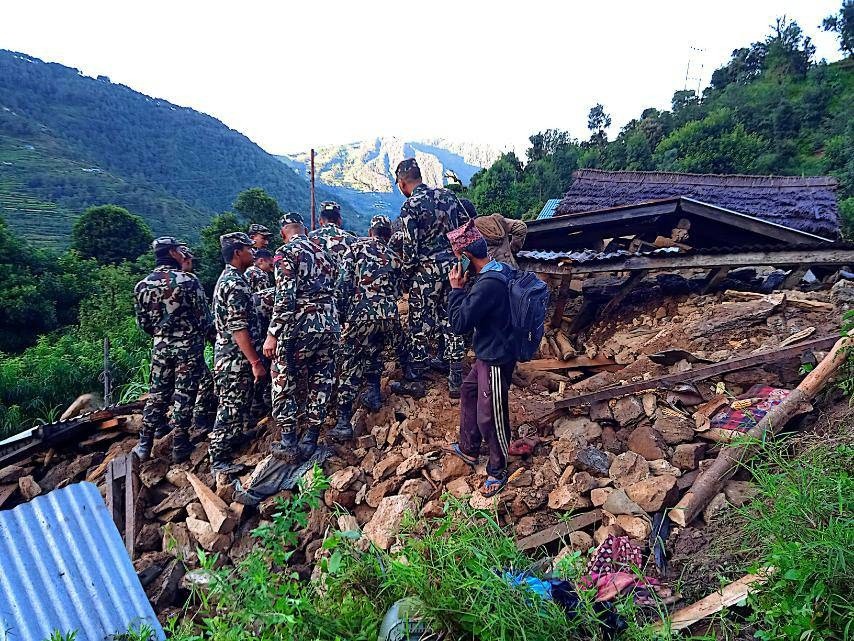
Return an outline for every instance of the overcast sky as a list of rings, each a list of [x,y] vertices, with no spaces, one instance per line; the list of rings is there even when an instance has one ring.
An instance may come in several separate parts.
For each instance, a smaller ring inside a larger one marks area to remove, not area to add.
[[[612,134],[647,106],[668,107],[673,90],[683,88],[690,59],[689,88],[706,85],[713,70],[727,60],[732,50],[763,38],[777,15],[785,14],[798,21],[817,46],[817,58],[839,59],[835,36],[820,31],[821,18],[838,10],[842,0],[773,0],[547,2],[536,0],[512,3],[465,0],[421,2],[353,1],[237,1],[158,0],[138,1],[6,0],[0,11],[0,46],[78,68],[88,75],[105,75],[136,90],[211,114],[275,154],[384,135],[411,138],[439,137],[504,146],[522,144],[530,133],[550,127],[569,130],[576,137],[586,137],[586,116],[591,105],[601,101],[613,118]]]

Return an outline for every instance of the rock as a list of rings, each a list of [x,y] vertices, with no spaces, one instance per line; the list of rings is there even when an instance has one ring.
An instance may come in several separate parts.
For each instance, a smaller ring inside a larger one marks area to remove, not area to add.
[[[328,488],[324,493],[324,502],[326,506],[331,508],[338,507],[348,510],[353,509],[356,504],[356,491],[352,490],[336,490],[332,488]]]
[[[139,478],[141,482],[145,487],[149,488],[153,487],[159,483],[164,479],[169,468],[169,461],[165,459],[150,459],[141,465],[139,469]]]
[[[27,468],[23,466],[15,465],[10,465],[0,469],[0,484],[15,483],[21,478],[31,473],[33,468]]]
[[[749,481],[742,481],[730,480],[724,486],[723,491],[728,502],[735,507],[740,507],[750,502],[759,495],[759,490],[755,484]]]
[[[165,477],[168,482],[178,488],[185,488],[190,486],[190,484],[186,477],[186,471],[176,467],[172,467],[166,471]]]
[[[18,484],[17,482],[11,483],[0,485],[0,507],[1,509],[6,502],[18,489]]]
[[[602,430],[599,424],[585,417],[563,417],[554,422],[554,434],[557,439],[566,439],[581,438],[588,442],[593,441],[600,437]]]
[[[385,497],[395,491],[402,483],[402,478],[394,477],[372,485],[366,494],[365,501],[370,507],[377,508]]]
[[[606,488],[596,488],[591,490],[590,498],[593,506],[598,507],[603,505],[606,501],[608,497],[611,493],[615,491],[614,488]]]
[[[569,533],[569,545],[572,549],[583,553],[588,551],[593,545],[593,538],[585,532],[579,530]]]
[[[630,451],[617,456],[610,466],[608,473],[609,477],[613,480],[615,487],[622,488],[647,478],[650,475],[648,462],[643,457],[636,453]]]
[[[376,449],[370,449],[367,453],[362,460],[360,464],[361,470],[367,474],[371,473],[377,460],[378,455]]]
[[[187,477],[201,504],[207,517],[208,522],[213,531],[218,534],[227,534],[234,530],[236,526],[236,521],[231,514],[226,503],[212,490],[193,474],[188,472]]]
[[[660,434],[651,427],[646,425],[642,425],[634,429],[628,439],[628,449],[640,455],[648,461],[665,458],[667,457],[667,452],[666,445]]]
[[[473,492],[469,500],[469,504],[472,509],[479,510],[494,510],[501,495],[497,495],[490,497],[485,497],[479,492]]]
[[[618,515],[615,524],[621,528],[627,536],[638,541],[645,542],[647,541],[652,530],[651,524],[648,520],[641,517],[625,515]]]
[[[189,565],[195,564],[197,560],[196,551],[196,547],[193,542],[188,528],[185,523],[167,523],[163,528],[162,540],[161,545],[163,551],[170,553],[180,560]]]
[[[576,437],[574,438],[560,439],[553,442],[549,457],[554,466],[555,471],[558,472],[566,468],[566,466],[574,463],[576,457],[581,450],[586,446],[586,441]]]
[[[637,482],[625,488],[627,496],[649,514],[657,512],[666,507],[670,507],[678,501],[679,495],[676,477],[668,475],[654,476]]]
[[[682,476],[677,479],[677,487],[681,493],[688,489],[692,486],[699,475],[701,471],[697,470],[690,471],[684,472]]]
[[[625,451],[625,447],[617,437],[615,430],[609,426],[603,428],[601,439],[601,443],[604,450],[615,454],[619,454]]]
[[[394,451],[376,463],[373,469],[373,477],[375,481],[380,481],[393,473],[399,465],[403,462],[404,458],[399,452]]]
[[[538,531],[539,527],[537,516],[524,516],[516,523],[515,530],[516,538],[522,538],[530,536]]]
[[[595,488],[598,488],[598,483],[597,479],[587,472],[581,471],[572,475],[572,484],[576,489],[582,493],[588,492]]]
[[[616,537],[625,535],[625,531],[620,526],[615,523],[608,525],[603,525],[597,528],[594,532],[593,538],[594,542],[597,546],[607,539],[609,535]]]
[[[564,469],[559,478],[556,485],[571,485],[572,478],[575,473],[575,466],[569,465]]]
[[[521,497],[523,501],[531,511],[537,510],[546,505],[548,498],[548,492],[544,489],[538,489],[536,490],[529,490],[524,492]]]
[[[422,455],[416,454],[409,457],[397,466],[395,473],[398,476],[404,476],[404,477],[413,472],[418,471],[426,467],[427,461],[426,457]]]
[[[665,459],[659,459],[659,460],[648,461],[650,472],[654,475],[658,476],[667,474],[678,478],[683,474],[681,470],[673,465]]]
[[[186,525],[198,544],[204,549],[210,552],[225,552],[231,544],[231,536],[214,532],[209,522],[204,521],[191,517],[187,518]]]
[[[370,506],[365,503],[359,505],[354,509],[353,513],[356,518],[358,523],[363,526],[368,523],[376,512],[376,508]]]
[[[614,421],[614,418],[609,405],[607,401],[596,401],[591,404],[589,414],[589,418],[593,421],[601,423],[610,423]]]
[[[565,510],[579,509],[591,506],[590,500],[582,496],[578,490],[570,485],[564,485],[556,487],[548,496],[548,506],[550,509]]]
[[[361,532],[358,522],[355,516],[349,515],[343,515],[338,517],[338,527],[341,532]]]
[[[607,454],[596,447],[589,446],[582,449],[576,456],[574,463],[576,467],[579,467],[597,476],[605,476],[609,475],[610,461]]]
[[[842,279],[835,283],[832,287],[830,293],[830,299],[835,307],[838,315],[854,308],[854,281]]]
[[[158,577],[149,587],[147,591],[150,601],[155,610],[159,612],[168,607],[176,604],[179,586],[182,579],[185,573],[185,568],[183,563],[177,559],[175,559],[169,563]]]
[[[410,497],[399,495],[383,498],[370,521],[364,529],[364,535],[381,550],[388,550],[397,535],[405,513],[409,511],[415,511],[415,505]]]
[[[533,475],[530,469],[525,469],[515,478],[508,483],[509,486],[514,488],[529,487],[533,484]]]
[[[646,513],[638,504],[631,500],[623,489],[617,489],[610,493],[602,506],[605,511],[614,516],[623,515],[628,515],[645,517]]]
[[[42,493],[42,489],[30,474],[19,478],[18,481],[18,487],[21,494],[25,501],[29,501]]]
[[[642,395],[642,406],[645,414],[648,418],[652,418],[655,414],[657,407],[657,398],[655,394],[651,393],[647,393]]]
[[[376,447],[376,440],[374,436],[370,434],[356,438],[356,449],[370,449]]]
[[[706,453],[707,447],[707,443],[689,443],[676,446],[672,460],[673,465],[682,470],[694,470],[698,468]]]
[[[436,480],[442,483],[446,483],[455,478],[463,476],[467,476],[472,473],[472,468],[458,457],[447,452],[443,457],[438,472]]]
[[[444,514],[444,503],[439,499],[434,499],[427,502],[422,509],[419,516],[423,518],[441,518]]]
[[[471,494],[472,490],[467,480],[463,477],[459,477],[446,484],[446,491],[456,498],[461,498],[464,496]]]
[[[642,404],[637,397],[630,395],[616,400],[613,407],[613,413],[614,419],[619,425],[624,426],[634,423],[644,415],[644,409]]]
[[[405,495],[415,498],[425,499],[433,493],[433,488],[430,483],[422,478],[407,479],[399,489],[398,494]]]
[[[360,474],[360,469],[354,466],[348,466],[332,474],[329,478],[329,487],[334,490],[343,491],[348,490],[358,478]]]
[[[712,499],[703,511],[703,518],[707,525],[713,523],[726,508],[728,504],[725,493],[721,492],[714,497]]]
[[[656,419],[653,427],[661,436],[665,442],[670,445],[674,445],[689,441],[694,438],[694,422],[685,418],[668,416],[663,416]]]
[[[140,529],[135,538],[135,547],[137,552],[141,552],[152,551],[160,549],[162,544],[162,538],[159,524],[155,523],[146,523]]]

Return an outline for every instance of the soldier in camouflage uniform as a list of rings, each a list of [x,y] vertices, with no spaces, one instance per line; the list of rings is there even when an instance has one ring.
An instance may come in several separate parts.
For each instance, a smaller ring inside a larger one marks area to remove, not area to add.
[[[339,204],[333,201],[323,201],[320,206],[320,227],[309,232],[308,237],[326,250],[335,261],[339,271],[339,279],[343,273],[341,268],[343,259],[349,247],[357,240],[357,236],[341,227],[342,223],[341,209]],[[340,321],[343,322],[352,293],[346,282],[340,280],[337,284],[336,304]]]
[[[141,329],[153,337],[149,391],[143,414],[143,424],[139,441],[133,452],[142,460],[150,458],[155,436],[167,433],[166,414],[170,401],[172,405],[171,423],[175,430],[172,454],[173,461],[180,462],[188,458],[194,449],[189,441],[188,430],[192,417],[192,405],[195,398],[203,361],[204,338],[210,327],[211,317],[203,289],[196,276],[181,270],[180,242],[170,237],[160,237],[152,243],[157,267],[146,278],[138,282],[133,291],[137,323]]]
[[[450,397],[458,398],[462,377],[463,339],[450,331],[446,309],[446,304],[450,288],[447,278],[454,260],[446,233],[467,222],[468,216],[454,193],[447,189],[429,187],[423,184],[420,169],[413,158],[400,162],[395,173],[398,187],[407,199],[401,208],[400,221],[403,234],[402,255],[404,279],[408,282],[409,299],[407,348],[409,360],[408,367],[404,367],[404,382],[394,382],[392,388],[394,392],[420,396],[424,394],[423,380],[430,362],[429,347],[430,336],[440,331],[445,340],[444,355],[450,366],[448,381]]]
[[[253,293],[273,287],[273,255],[268,249],[256,249],[254,252],[254,264],[247,269],[244,275]]]
[[[203,356],[201,369],[198,381],[198,387],[193,409],[192,425],[193,429],[200,433],[207,434],[212,427],[217,408],[217,404],[212,375],[205,358]],[[181,270],[188,273],[195,273],[195,256],[187,245],[182,245],[178,250],[181,255]],[[213,344],[215,337],[215,331],[211,317],[210,329],[204,340]]]
[[[253,263],[252,242],[244,232],[233,232],[220,237],[223,258],[226,264],[215,286],[213,297],[213,314],[217,334],[214,351],[214,380],[219,403],[215,424],[210,436],[211,469],[213,473],[227,473],[237,471],[231,461],[234,448],[241,442],[248,409],[249,390],[253,382],[261,379],[267,374],[260,357],[252,343],[251,334],[255,320],[250,288],[243,275],[244,271]]]
[[[254,254],[254,264],[246,270],[244,276],[249,284],[252,294],[253,306],[256,313],[257,331],[253,333],[253,343],[256,349],[262,356],[262,363],[269,372],[270,361],[263,356],[261,349],[266,336],[272,312],[273,273],[273,255],[268,249],[255,249]],[[256,423],[270,412],[271,383],[269,375],[262,380],[252,385],[250,396],[249,420],[252,425]],[[261,295],[266,292],[266,296]]]
[[[259,224],[252,224],[249,226],[248,235],[253,243],[253,248],[256,250],[265,249],[268,247],[272,233],[266,226]]]
[[[370,411],[377,411],[381,406],[380,377],[382,370],[382,354],[386,346],[395,346],[399,336],[397,301],[400,295],[401,260],[387,245],[391,232],[391,223],[386,216],[374,216],[371,222],[368,238],[361,238],[351,245],[344,259],[345,279],[354,293],[341,337],[342,358],[338,382],[338,421],[329,436],[342,441],[352,438],[352,406],[364,376],[368,386],[364,399]]]
[[[278,458],[291,463],[310,457],[316,448],[321,426],[325,418],[335,376],[334,353],[341,331],[335,303],[335,295],[338,272],[337,264],[321,246],[306,237],[303,219],[298,213],[285,213],[281,219],[281,233],[285,244],[278,249],[274,257],[276,289],[273,313],[263,353],[272,360],[272,394],[273,416],[281,430],[281,442],[273,446],[273,454]],[[303,381],[307,389],[303,398],[298,397],[297,381]],[[298,438],[298,415],[304,416],[304,429]]]

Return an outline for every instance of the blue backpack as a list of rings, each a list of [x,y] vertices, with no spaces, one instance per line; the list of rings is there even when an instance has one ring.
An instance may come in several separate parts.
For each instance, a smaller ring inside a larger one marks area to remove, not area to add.
[[[544,332],[544,323],[550,296],[548,286],[531,271],[508,270],[486,272],[483,276],[492,276],[500,278],[507,284],[511,315],[511,333],[510,342],[517,361],[526,362],[532,358],[539,348]]]

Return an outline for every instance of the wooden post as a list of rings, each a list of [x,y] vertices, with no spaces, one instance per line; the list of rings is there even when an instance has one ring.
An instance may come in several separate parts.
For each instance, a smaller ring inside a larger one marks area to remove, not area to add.
[[[562,322],[565,309],[571,290],[571,274],[562,275],[559,279],[559,284],[554,311],[549,323],[550,329],[559,329]]]
[[[624,299],[628,296],[643,279],[647,274],[649,270],[639,270],[631,273],[627,280],[622,284],[617,292],[614,296],[602,309],[599,313],[600,317],[604,317],[621,304]]]
[[[312,147],[310,151],[310,196],[311,218],[311,228],[313,231],[316,227],[316,207],[315,184],[315,151]]]
[[[689,490],[669,513],[671,520],[683,528],[696,518],[708,504],[721,490],[724,484],[736,471],[741,462],[752,456],[757,450],[757,444],[765,441],[767,437],[777,434],[796,413],[800,405],[814,398],[847,358],[847,348],[854,346],[854,339],[847,336],[839,339],[828,354],[780,404],[772,409],[752,428],[745,435],[752,441],[724,447],[711,466],[697,478]]]
[[[104,395],[104,406],[108,408],[111,404],[111,390],[112,382],[110,370],[110,342],[109,337],[105,337],[103,344],[103,373]]]
[[[122,457],[118,457],[109,462],[106,472],[106,501],[108,509],[119,531],[123,532],[126,548],[131,559],[134,560],[135,550],[136,522],[136,501],[138,490],[138,469],[139,461],[135,454],[130,453]]]
[[[725,279],[728,274],[730,267],[720,267],[710,272],[708,281],[703,290],[703,294],[706,294],[712,291],[719,283]]]

